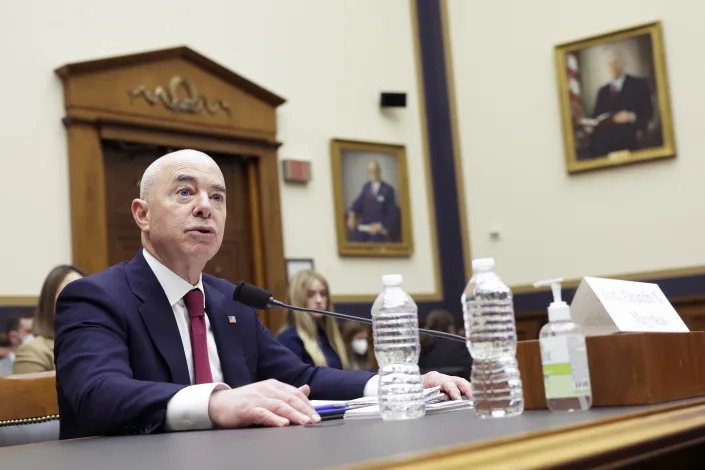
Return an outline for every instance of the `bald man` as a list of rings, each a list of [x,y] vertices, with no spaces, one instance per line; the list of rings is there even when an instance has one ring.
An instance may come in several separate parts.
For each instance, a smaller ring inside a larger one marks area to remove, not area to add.
[[[317,423],[320,419],[307,398],[346,399],[375,394],[379,378],[366,371],[345,371],[306,365],[272,336],[259,320],[255,311],[233,300],[234,284],[202,273],[204,266],[220,249],[227,212],[226,189],[223,176],[216,163],[206,154],[192,150],[182,150],[160,157],[143,173],[139,198],[132,201],[131,212],[141,235],[142,248],[130,262],[118,264],[103,272],[69,284],[57,301],[55,348],[61,439],[103,434],[145,434],[164,431],[243,427],[255,424],[271,426]],[[425,386],[441,385],[454,399],[469,393],[469,382],[433,372],[424,376]]]
[[[611,51],[606,54],[606,63],[612,80],[600,88],[593,113],[593,117],[604,120],[604,124],[586,130],[592,134],[590,141],[590,156],[594,158],[605,156],[611,152],[623,150],[635,150],[641,147],[641,140],[653,115],[650,89],[646,80],[624,73],[624,58],[616,51]]]

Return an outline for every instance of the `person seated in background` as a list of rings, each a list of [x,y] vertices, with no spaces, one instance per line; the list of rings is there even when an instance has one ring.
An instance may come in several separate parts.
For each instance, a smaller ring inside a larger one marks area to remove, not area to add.
[[[10,375],[12,372],[12,360],[11,353],[12,355],[11,344],[8,335],[4,332],[0,332],[0,376]]]
[[[21,314],[16,314],[9,317],[6,322],[6,333],[2,333],[2,342],[0,346],[0,375],[8,375],[12,374],[13,366],[15,359],[17,349],[24,343],[31,341],[33,338],[32,332],[33,318],[31,313],[25,313]]]
[[[277,339],[305,363],[314,366],[326,366],[338,369],[351,369],[346,346],[343,341],[339,325],[335,318],[315,313],[295,312],[290,310],[287,314],[287,321]],[[303,270],[294,275],[290,281],[287,296],[288,303],[293,306],[324,310],[328,310],[332,308],[329,295],[328,281],[320,274],[310,270]]]
[[[33,313],[23,313],[18,315],[14,315],[7,319],[5,330],[9,339],[13,353],[23,344],[33,339],[32,331],[33,323]]]
[[[70,265],[59,265],[52,269],[46,277],[41,290],[32,328],[33,338],[23,344],[17,349],[12,369],[14,374],[28,374],[55,370],[54,359],[54,322],[56,301],[63,288],[71,282],[86,276],[80,268]]]
[[[342,324],[341,330],[343,341],[346,346],[350,368],[354,370],[372,370],[372,352],[369,347],[370,331],[370,327],[364,324],[352,321],[348,321]]]
[[[421,346],[421,352],[419,360],[419,366],[422,372],[432,370],[436,370],[446,374],[467,378],[470,374],[472,360],[465,343],[421,334],[420,340]],[[446,310],[434,309],[425,318],[422,328],[456,334],[455,320],[451,313]]]

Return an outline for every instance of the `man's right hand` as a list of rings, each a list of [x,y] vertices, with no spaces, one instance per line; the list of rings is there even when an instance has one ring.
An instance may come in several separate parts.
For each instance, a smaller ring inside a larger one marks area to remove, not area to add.
[[[307,384],[299,388],[272,379],[228,390],[215,390],[210,397],[208,408],[210,420],[217,426],[223,428],[238,428],[253,425],[276,426],[285,426],[291,424],[311,424],[320,422],[320,418],[308,400],[310,389]]]
[[[350,231],[354,231],[356,228],[357,223],[356,218],[356,214],[353,212],[349,212],[347,215],[346,225]]]

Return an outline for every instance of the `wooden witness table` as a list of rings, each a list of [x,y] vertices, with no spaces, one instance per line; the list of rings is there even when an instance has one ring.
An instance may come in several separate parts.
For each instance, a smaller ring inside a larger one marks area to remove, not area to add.
[[[141,468],[193,469],[198,468],[265,468],[282,469],[343,467],[380,469],[395,468],[411,469],[494,468],[588,468],[634,464],[636,468],[650,468],[645,463],[669,462],[670,468],[682,468],[705,459],[705,453],[701,447],[705,439],[705,399],[699,398],[662,405],[610,408],[595,408],[587,412],[570,414],[529,411],[516,418],[480,420],[469,410],[428,416],[418,420],[402,422],[384,422],[379,419],[325,422],[318,426],[204,431],[141,436],[98,437],[68,441],[57,441],[0,449],[2,468],[41,468],[47,464],[54,469],[79,470]]]

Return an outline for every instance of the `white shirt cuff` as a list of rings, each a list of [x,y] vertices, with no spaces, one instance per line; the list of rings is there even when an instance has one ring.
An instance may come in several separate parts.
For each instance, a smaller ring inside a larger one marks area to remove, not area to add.
[[[208,383],[188,386],[176,393],[169,401],[167,405],[166,420],[166,427],[168,431],[180,431],[193,430],[210,429],[214,426],[209,417],[208,406],[211,395],[215,390],[223,390],[231,388],[226,384],[222,383]]]
[[[380,380],[379,375],[375,375],[369,379],[364,388],[363,393],[363,397],[373,397],[378,395],[379,381]]]

